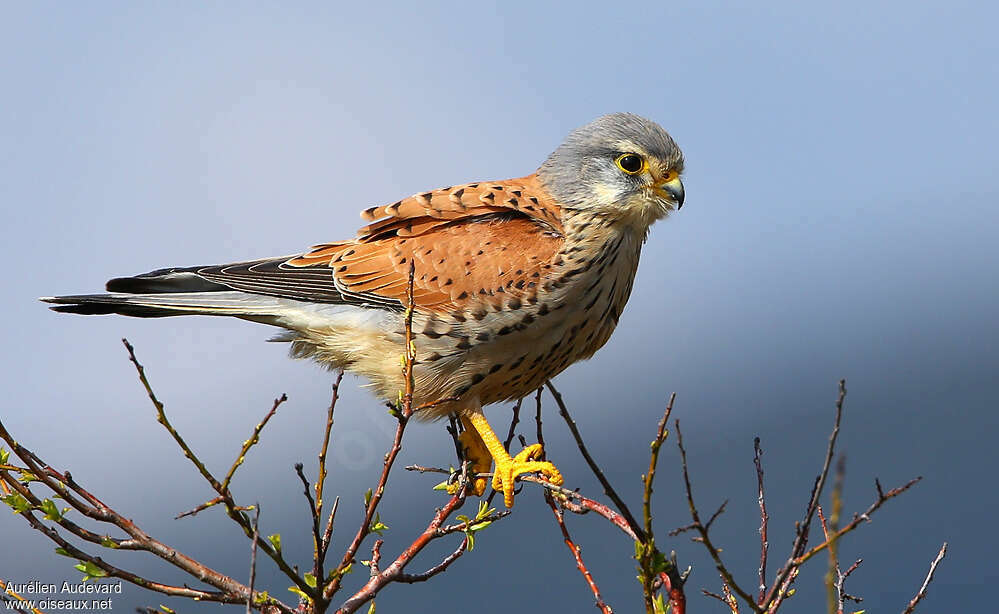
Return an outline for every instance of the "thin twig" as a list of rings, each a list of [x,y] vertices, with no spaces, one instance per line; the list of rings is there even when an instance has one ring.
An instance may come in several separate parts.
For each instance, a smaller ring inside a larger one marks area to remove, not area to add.
[[[166,415],[164,405],[156,396],[146,376],[144,367],[138,362],[132,345],[124,337],[122,341],[137,372],[140,380],[156,410],[158,422],[164,426],[189,460],[194,464],[202,476],[222,498],[228,516],[240,527],[247,538],[252,539],[253,532],[249,518],[236,503],[230,491],[221,484],[194,453],[168,419]],[[280,552],[269,543],[258,536],[258,546],[299,589],[306,593],[310,590],[309,586],[284,559]]]
[[[398,578],[407,564],[431,541],[439,536],[438,531],[444,521],[465,502],[465,484],[462,485],[457,494],[453,496],[443,508],[439,509],[424,532],[390,564],[376,575],[369,578],[368,582],[337,609],[336,614],[348,614],[355,611],[375,596],[385,586]]]
[[[664,413],[657,427],[656,435],[650,446],[650,459],[648,472],[643,478],[643,514],[645,535],[653,535],[651,505],[651,498],[660,449],[668,434],[666,428],[673,409],[676,393],[672,392],[670,396]]]
[[[310,520],[314,543],[317,550],[314,553],[314,564],[312,572],[317,582],[317,586],[316,591],[309,593],[314,600],[322,591],[322,586],[318,584],[322,582],[323,578],[322,570],[319,566],[318,548],[322,542],[322,538],[320,532],[320,518],[316,503],[312,495],[312,488],[308,480],[304,474],[304,465],[301,463],[295,463],[294,468],[304,488],[303,493],[307,501]]]
[[[523,400],[523,398],[517,400],[516,404],[512,407],[512,416],[507,437],[504,442],[504,447],[509,454],[511,444],[515,434],[515,429],[519,421],[520,412]]]
[[[563,536],[563,540],[573,556],[576,565],[594,596],[596,608],[605,614],[613,614],[612,608],[604,602],[601,594],[593,578],[591,573],[583,561],[580,548],[572,539],[565,524],[563,512],[556,504],[552,496],[546,492],[545,498],[554,516]]]
[[[760,562],[758,571],[759,575],[759,593],[757,603],[762,605],[767,590],[766,581],[768,546],[768,524],[769,518],[766,506],[764,484],[764,474],[761,457],[763,452],[760,445],[760,437],[755,437],[754,442],[754,462],[757,474],[758,490],[758,500],[761,522],[759,530],[761,546]]]
[[[828,440],[827,449],[822,468],[814,484],[804,518],[797,526],[796,536],[791,549],[791,553],[788,559],[778,572],[775,581],[765,597],[763,605],[765,609],[769,610],[781,600],[785,584],[788,580],[796,558],[800,557],[807,545],[809,529],[822,493],[823,488],[829,472],[842,419],[843,408],[846,392],[845,380],[841,379],[838,385],[838,394],[835,406],[835,418],[833,427]]]
[[[793,566],[799,566],[826,548],[847,533],[857,528],[861,522],[870,522],[870,516],[886,502],[904,492],[920,481],[923,477],[919,476],[910,480],[904,484],[888,491],[879,493],[877,498],[863,513],[855,514],[851,522],[831,534],[830,538],[822,543],[815,546],[791,562]]]
[[[944,542],[941,548],[931,564],[928,572],[919,590],[902,613],[905,614],[912,614],[918,604],[926,595],[929,586],[933,579],[936,569],[938,565],[946,555],[947,547],[947,542]]]
[[[339,369],[335,380],[332,386],[331,400],[328,409],[323,439],[318,456],[318,476],[315,488],[316,510],[317,516],[321,516],[323,512],[324,502],[323,498],[324,494],[325,481],[327,476],[326,462],[334,419],[335,408],[339,397],[339,388],[344,375],[344,369]],[[332,516],[321,539],[314,547],[315,567],[321,572],[315,577],[320,578],[329,544],[329,537],[332,533]]]
[[[237,469],[241,466],[245,459],[246,455],[252,446],[259,442],[259,434],[276,412],[279,406],[283,403],[287,401],[287,396],[283,393],[280,398],[275,399],[271,409],[255,427],[250,438],[245,441],[237,458],[233,463],[222,481],[221,486],[221,490],[228,490],[231,482]]]
[[[693,499],[687,461],[686,450],[683,444],[682,433],[679,426],[679,421],[675,419],[674,423],[677,439],[677,444],[680,451],[683,477],[688,506],[693,522],[693,527],[700,535],[700,540],[707,550],[715,563],[717,571],[721,574],[725,583],[756,612],[760,613],[765,612],[749,594],[736,583],[731,573],[721,560],[720,551],[714,546],[709,537],[706,525],[702,523],[696,506]]]
[[[255,506],[255,511],[253,524],[254,536],[251,544],[250,571],[249,582],[248,587],[249,589],[246,601],[246,614],[251,614],[252,598],[254,590],[256,571],[257,540],[259,536],[259,523],[260,507],[258,502]]]
[[[536,413],[535,417],[536,427],[536,433],[537,443],[541,445],[544,453],[545,438],[544,440],[542,413],[542,389],[540,386],[536,392],[535,397]],[[552,385],[548,382],[550,387]]]
[[[583,441],[575,422],[570,415],[560,393],[556,390],[551,382],[547,380],[545,384],[557,403],[562,417],[568,426],[580,451],[592,472],[600,482],[606,495],[610,498],[625,519],[632,533],[638,537],[637,541],[646,541],[647,537],[644,531],[635,519],[630,510],[618,494],[590,454]]]
[[[439,563],[422,573],[414,574],[399,573],[396,577],[394,581],[404,583],[415,583],[427,581],[434,576],[446,570],[450,565],[467,551],[468,538],[464,537],[456,549]]]

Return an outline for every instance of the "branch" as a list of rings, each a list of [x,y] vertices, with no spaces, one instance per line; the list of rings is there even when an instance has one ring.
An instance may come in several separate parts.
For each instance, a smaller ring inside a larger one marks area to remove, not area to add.
[[[771,605],[779,605],[785,584],[789,582],[795,559],[801,555],[806,547],[810,525],[815,513],[830,467],[842,419],[843,404],[846,394],[845,380],[840,379],[839,384],[839,391],[835,406],[835,418],[833,428],[828,440],[827,449],[823,465],[814,485],[804,518],[797,527],[796,536],[791,549],[791,553],[787,561],[778,572],[774,583],[764,599],[764,604]]]
[[[686,451],[683,445],[682,434],[679,425],[679,420],[674,421],[677,438],[677,444],[681,454],[682,471],[688,506],[693,522],[692,528],[699,533],[701,542],[705,547],[714,561],[717,569],[726,584],[756,612],[761,613],[766,611],[759,606],[751,596],[735,582],[734,578],[721,559],[720,550],[713,545],[708,534],[708,526],[702,523],[696,506],[693,499],[687,461]],[[717,517],[724,505],[712,516],[712,520]]]
[[[90,542],[114,549],[140,550],[152,553],[197,579],[217,589],[217,592],[194,589],[184,586],[175,586],[154,581],[108,563],[78,548],[69,542],[52,527],[46,525],[30,510],[42,508],[44,501],[38,499],[26,485],[22,484],[6,470],[0,470],[0,479],[21,496],[30,507],[21,514],[32,527],[45,535],[71,557],[91,564],[105,575],[119,578],[147,589],[170,595],[226,603],[245,603],[250,593],[249,588],[231,578],[212,569],[149,536],[130,520],[122,516],[76,482],[69,473],[61,473],[52,468],[29,450],[17,443],[0,421],[0,437],[10,445],[15,455],[23,461],[33,477],[83,515],[96,521],[113,525],[128,534],[131,539],[119,540],[97,535],[80,527],[67,519],[63,513],[46,512],[46,518],[53,521],[68,532]],[[291,612],[290,608],[271,599],[267,604]]]
[[[249,518],[236,503],[229,489],[217,480],[198,457],[194,453],[167,418],[163,403],[158,400],[145,374],[144,368],[138,361],[135,355],[133,346],[124,337],[122,341],[137,372],[140,380],[156,410],[158,422],[166,428],[185,455],[196,467],[204,479],[208,482],[221,498],[228,516],[241,528],[248,539],[253,539],[253,528]],[[285,576],[292,580],[301,591],[309,595],[312,589],[284,559],[280,551],[258,535],[256,540],[260,549],[275,563]],[[273,412],[280,403],[280,399],[275,401]]]
[[[445,520],[456,510],[462,506],[465,500],[465,488],[463,487],[448,502],[444,507],[438,510],[428,526],[420,536],[408,547],[384,570],[372,575],[366,584],[346,601],[337,609],[336,614],[348,614],[357,610],[365,603],[373,598],[383,588],[388,584],[398,579],[406,565],[431,541],[441,536],[437,531]],[[433,573],[427,572],[429,577],[444,569]],[[443,569],[451,563],[442,564]]]
[[[627,506],[619,496],[590,454],[583,441],[575,422],[570,415],[560,393],[555,388],[549,379],[545,384],[557,403],[561,415],[571,432],[579,449],[591,470],[603,486],[605,494],[611,499],[626,521],[632,533],[637,537],[637,541],[645,541],[647,537],[644,531],[637,522]]]
[[[589,570],[582,559],[580,547],[573,541],[565,525],[563,513],[556,504],[552,496],[546,493],[545,499],[549,506],[557,522],[562,533],[564,542],[569,549],[575,561],[576,565],[594,596],[596,608],[605,614],[613,614],[612,608],[604,602],[600,592]]]
[[[757,603],[762,605],[766,591],[766,574],[768,550],[768,525],[769,517],[766,507],[764,485],[764,475],[761,458],[763,452],[760,446],[760,437],[755,437],[754,442],[754,462],[757,474],[758,490],[758,503],[760,510],[761,523],[759,529],[761,545],[760,565],[758,570],[759,576],[759,593]]]
[[[928,572],[919,590],[902,613],[905,614],[912,614],[918,604],[926,595],[929,585],[932,581],[935,573],[936,568],[945,556],[947,549],[947,544],[945,541],[931,564]]]

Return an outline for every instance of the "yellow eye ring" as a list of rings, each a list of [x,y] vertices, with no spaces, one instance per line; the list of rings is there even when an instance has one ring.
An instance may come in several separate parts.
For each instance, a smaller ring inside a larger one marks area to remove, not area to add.
[[[637,175],[647,170],[648,166],[647,161],[639,155],[634,153],[625,153],[615,158],[615,164],[620,170],[629,175]]]

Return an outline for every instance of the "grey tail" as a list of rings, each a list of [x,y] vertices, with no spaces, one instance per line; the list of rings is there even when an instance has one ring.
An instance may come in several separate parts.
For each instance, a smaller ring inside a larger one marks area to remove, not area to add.
[[[208,280],[196,272],[198,268],[183,269],[175,268],[155,271],[134,277],[116,278],[106,283],[108,294],[97,294],[42,297],[42,301],[54,304],[50,309],[57,312],[90,315],[117,314],[145,318],[200,314],[205,315],[260,316],[272,315],[280,307],[281,297],[241,291],[230,286]]]

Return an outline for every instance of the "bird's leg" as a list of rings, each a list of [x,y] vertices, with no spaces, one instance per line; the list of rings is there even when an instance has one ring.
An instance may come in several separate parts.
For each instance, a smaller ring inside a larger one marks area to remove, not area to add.
[[[559,485],[563,484],[563,477],[556,467],[550,462],[536,460],[543,451],[541,444],[534,444],[526,447],[514,457],[510,456],[488,423],[484,415],[479,412],[473,412],[461,417],[466,429],[465,433],[475,433],[481,445],[477,449],[480,455],[483,447],[497,464],[492,483],[494,489],[503,492],[505,507],[510,508],[514,504],[514,481],[517,476],[524,473],[540,472],[553,484]],[[472,461],[479,462],[477,458]]]
[[[463,449],[464,459],[471,462],[471,471],[476,474],[489,472],[492,465],[492,455],[479,435],[465,416],[460,416],[465,430],[458,435],[459,442]],[[486,489],[487,477],[475,477],[469,485],[469,491],[476,496],[482,496]],[[459,483],[449,485],[447,491],[451,494],[455,494],[459,488]]]

